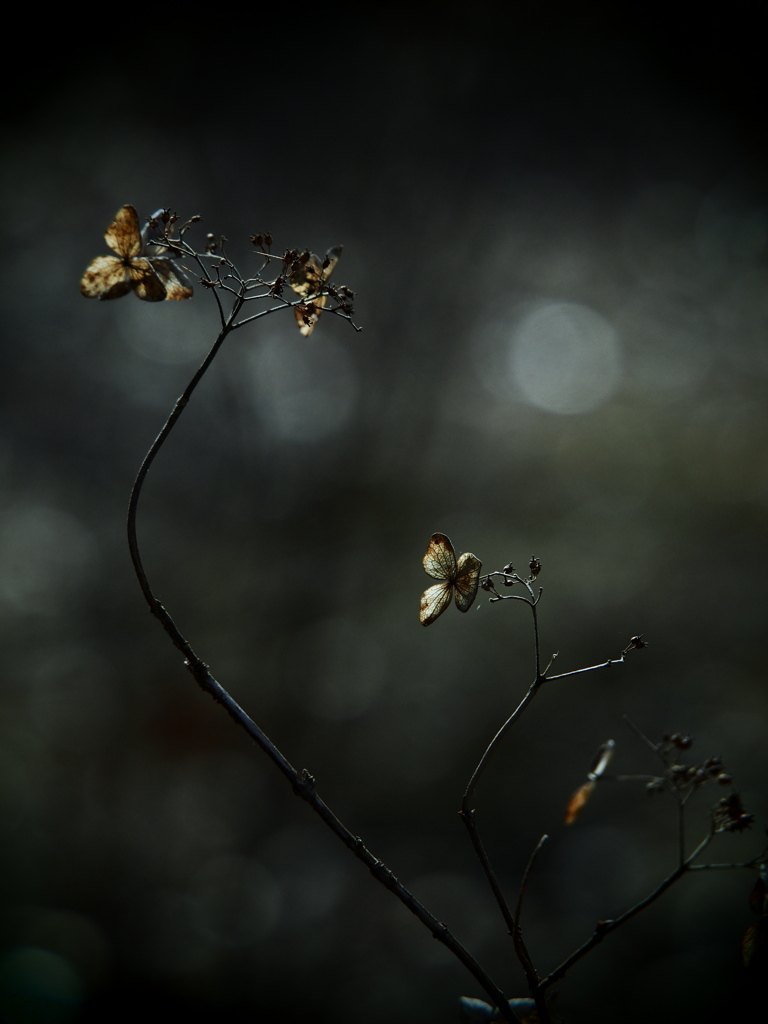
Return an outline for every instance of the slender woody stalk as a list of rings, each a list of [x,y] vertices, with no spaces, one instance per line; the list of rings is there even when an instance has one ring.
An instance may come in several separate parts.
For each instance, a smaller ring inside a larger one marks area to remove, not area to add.
[[[444,923],[437,920],[398,880],[391,870],[367,848],[360,837],[354,835],[340,820],[316,792],[314,777],[307,770],[297,771],[276,746],[212,675],[209,668],[194,651],[152,589],[144,568],[137,537],[136,521],[139,502],[148,471],[228,335],[245,323],[283,308],[285,304],[264,310],[237,324],[236,318],[245,300],[245,285],[236,294],[231,312],[225,317],[217,296],[222,326],[209,352],[181,395],[141,464],[130,495],[127,519],[128,545],[135,573],[150,610],[185,660],[185,664],[200,687],[216,701],[272,761],[291,785],[295,794],[305,801],[324,823],[369,870],[374,878],[405,905],[440,943],[446,947],[470,972],[496,1006],[501,1017],[512,1024],[519,1019],[509,1005],[508,998]]]

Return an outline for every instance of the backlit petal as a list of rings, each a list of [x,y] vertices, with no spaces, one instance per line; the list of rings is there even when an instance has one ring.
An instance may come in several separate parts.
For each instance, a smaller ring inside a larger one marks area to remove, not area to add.
[[[420,605],[420,622],[426,626],[432,623],[449,605],[453,585],[448,581],[443,581],[428,588],[422,595]]]

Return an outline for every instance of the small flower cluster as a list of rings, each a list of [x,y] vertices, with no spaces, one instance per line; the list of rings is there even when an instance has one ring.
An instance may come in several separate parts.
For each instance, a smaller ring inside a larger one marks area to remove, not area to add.
[[[656,749],[666,766],[662,775],[649,781],[646,788],[649,793],[674,792],[682,800],[686,800],[696,790],[713,782],[726,787],[733,783],[733,778],[725,769],[724,762],[720,756],[714,754],[699,764],[682,764],[678,759],[679,752],[691,749],[693,737],[677,732],[665,733]],[[714,832],[741,831],[753,824],[754,816],[745,812],[739,794],[733,792],[722,798],[712,808]]]
[[[503,595],[499,594],[493,577],[498,577],[499,585],[509,588],[521,583],[528,589],[542,570],[542,562],[534,555],[528,565],[528,576],[523,576],[515,570],[511,562],[506,564],[501,571],[497,571],[483,577],[480,584],[483,590],[492,594],[491,601],[502,599]]]
[[[236,314],[245,302],[275,298],[293,311],[301,334],[308,338],[325,309],[352,321],[354,292],[343,285],[331,285],[329,279],[342,251],[341,245],[330,249],[323,259],[307,250],[289,249],[281,256],[272,253],[272,235],[268,232],[251,235],[251,241],[263,258],[262,268],[252,277],[242,276],[226,252],[227,238],[210,233],[206,234],[204,250],[199,253],[184,237],[188,228],[200,220],[199,216],[192,217],[176,230],[177,216],[166,209],[158,209],[142,226],[134,206],[124,205],[105,231],[105,241],[113,254],[97,257],[86,269],[80,284],[81,293],[89,298],[114,299],[133,291],[141,300],[153,301],[190,299],[193,294],[192,281],[195,277],[203,288],[228,292],[237,300]],[[280,263],[280,272],[275,279],[263,274],[276,263]],[[299,299],[282,298],[287,285]],[[238,323],[232,321],[231,328],[240,326],[252,317]],[[327,306],[329,297],[335,305]]]
[[[681,763],[678,759],[678,751],[689,750],[694,738],[677,732],[664,734],[662,742],[655,747],[666,766],[663,775],[651,780],[646,786],[650,793],[673,791],[680,794],[699,788],[703,785],[713,782],[723,785],[730,785],[733,780],[731,775],[726,772],[722,758],[715,755],[698,764],[689,765]]]
[[[275,297],[281,297],[286,284],[305,301],[295,307],[295,315],[301,334],[306,337],[311,334],[330,296],[337,303],[336,308],[343,314],[350,317],[354,314],[353,304],[354,294],[347,286],[330,284],[329,279],[341,255],[343,246],[335,246],[328,250],[323,259],[308,250],[302,251],[295,249],[286,250],[283,255],[281,272],[270,285],[270,293]],[[252,235],[251,241],[263,253],[268,254],[273,238],[269,233]]]

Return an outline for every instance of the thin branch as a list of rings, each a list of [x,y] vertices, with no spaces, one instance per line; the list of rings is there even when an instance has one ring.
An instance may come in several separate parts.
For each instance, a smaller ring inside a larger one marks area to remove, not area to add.
[[[475,813],[473,809],[467,813],[460,811],[461,817],[468,829],[473,846],[484,870],[489,884],[503,917],[510,935],[514,935],[515,929],[515,920],[510,910],[481,839],[475,823]]]
[[[540,644],[537,608],[538,599],[533,599],[531,605],[531,609],[533,621],[535,660],[535,672],[537,681],[542,679],[541,667]],[[542,591],[539,591],[539,599],[540,599]]]
[[[470,779],[462,800],[462,815],[468,815],[471,810],[471,805],[476,787],[493,751],[506,733],[517,720],[536,695],[544,680],[538,677],[533,682],[517,707],[499,729],[488,745]]]
[[[616,659],[609,659],[605,662],[589,666],[552,676],[547,676],[546,681],[550,682],[606,668],[625,663],[625,657],[623,655]]]
[[[535,865],[535,862],[544,844],[549,838],[548,834],[543,834],[532,852],[521,881],[515,913],[515,923],[519,928],[522,912],[523,904],[529,880]]]
[[[506,733],[522,714],[545,680],[540,671],[540,648],[536,605],[537,601],[528,582],[521,580],[529,591],[530,599],[518,597],[530,606],[534,623],[535,678],[521,702],[497,732],[485,750],[469,781],[462,800],[460,815],[469,833],[471,841],[514,943],[517,955],[526,974],[530,990],[536,1001],[540,1024],[548,1024],[549,1017],[545,998],[538,985],[538,978],[523,941],[519,926],[519,921],[511,912],[478,831],[474,809],[472,803],[477,785],[493,751]]]
[[[432,934],[443,945],[465,966],[492,1000],[505,1020],[513,1022],[518,1019],[509,1006],[508,999],[476,960],[456,938],[445,923],[437,920],[398,880],[391,870],[367,848],[360,837],[354,835],[339,819],[317,793],[313,776],[305,770],[297,771],[274,744],[210,673],[209,668],[196,656],[167,615],[167,621],[161,616],[161,621],[176,647],[185,655],[186,665],[202,689],[224,708],[237,725],[244,729],[259,747],[274,763],[290,783],[296,795],[303,799],[340,840],[370,871],[373,877],[403,903]]]
[[[215,357],[227,336],[231,331],[234,318],[242,305],[242,301],[236,301],[229,316],[223,325],[212,347],[195,374],[178,400],[160,432],[148,451],[140,467],[130,495],[127,518],[128,545],[132,561],[140,586],[151,611],[165,627],[164,615],[170,619],[151,589],[142,562],[136,531],[136,514],[145,478],[157,454],[186,407],[193,393]]]
[[[539,1024],[549,1024],[550,1018],[546,997],[542,988],[530,954],[524,941],[521,926],[522,908],[529,880],[539,853],[549,835],[544,834],[539,840],[530,857],[521,881],[515,913],[514,921],[513,940],[516,953],[526,975],[530,991],[536,1004]]]
[[[742,862],[722,863],[710,863],[698,865],[690,865],[687,870],[691,871],[724,870],[744,868],[753,869],[760,867],[765,864],[768,857],[768,847],[758,855],[747,861]]]
[[[640,729],[626,714],[622,717],[628,726],[649,749],[656,754],[658,754],[660,749],[660,744],[655,743],[640,730]]]
[[[490,742],[477,765],[466,788],[462,801],[462,815],[466,823],[471,811],[471,805],[476,787],[493,751],[506,733],[522,714],[528,705],[534,698],[546,679],[540,672],[540,654],[537,615],[535,603],[523,598],[519,598],[529,605],[532,611],[534,627],[536,676],[520,703],[500,728]]]
[[[439,941],[467,968],[494,1003],[503,1019],[513,1024],[519,1019],[510,1006],[507,997],[443,922],[438,921],[397,879],[389,868],[370,851],[336,816],[316,792],[314,778],[305,770],[298,772],[266,735],[215,679],[207,666],[196,654],[152,589],[143,566],[136,531],[136,516],[143,485],[150,467],[227,336],[236,328],[284,307],[287,303],[265,310],[239,323],[235,321],[245,299],[245,286],[241,285],[230,313],[226,318],[210,351],[176,403],[166,422],[144,458],[131,491],[127,521],[128,543],[132,561],[140,586],[150,609],[185,660],[185,664],[201,688],[226,710],[230,716],[274,763],[291,785],[297,796],[301,797],[356,857],[366,865],[375,879],[400,900]]]

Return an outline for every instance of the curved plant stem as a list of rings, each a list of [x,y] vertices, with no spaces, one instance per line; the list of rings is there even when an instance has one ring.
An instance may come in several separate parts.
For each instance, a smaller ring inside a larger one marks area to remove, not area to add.
[[[507,997],[443,922],[438,921],[398,880],[390,869],[367,848],[360,837],[356,836],[346,827],[317,793],[313,776],[306,770],[297,771],[275,745],[212,675],[208,667],[196,654],[152,589],[144,569],[137,537],[136,524],[138,505],[147,474],[153,462],[228,335],[242,325],[285,305],[267,309],[239,323],[235,319],[245,301],[243,289],[235,296],[232,310],[227,317],[221,316],[221,329],[210,351],[176,403],[166,422],[144,458],[131,491],[127,520],[128,543],[133,566],[149,608],[185,660],[185,664],[200,687],[225,709],[230,716],[273,762],[291,785],[295,794],[305,801],[325,824],[370,871],[373,877],[405,905],[442,945],[446,947],[470,972],[496,1006],[501,1017],[512,1024],[519,1019],[509,1005]]]
[[[529,605],[533,615],[535,658],[535,678],[522,700],[498,731],[488,745],[470,779],[463,797],[460,815],[469,833],[470,838],[492,892],[514,943],[516,953],[526,975],[531,992],[536,1001],[540,1024],[548,1024],[549,1020],[545,997],[538,984],[538,978],[522,937],[519,924],[519,914],[513,915],[508,905],[493,867],[480,837],[476,821],[475,810],[472,804],[476,787],[492,753],[506,733],[522,714],[546,680],[545,676],[541,674],[540,648],[536,604],[532,595],[530,600],[519,598]]]
[[[547,679],[540,671],[540,649],[536,603],[526,601],[531,608],[534,627],[535,659],[536,675],[526,694],[512,713],[499,729],[488,745],[473,773],[466,788],[462,801],[461,815],[466,819],[474,813],[471,807],[477,785],[492,753],[506,733],[522,714]]]

